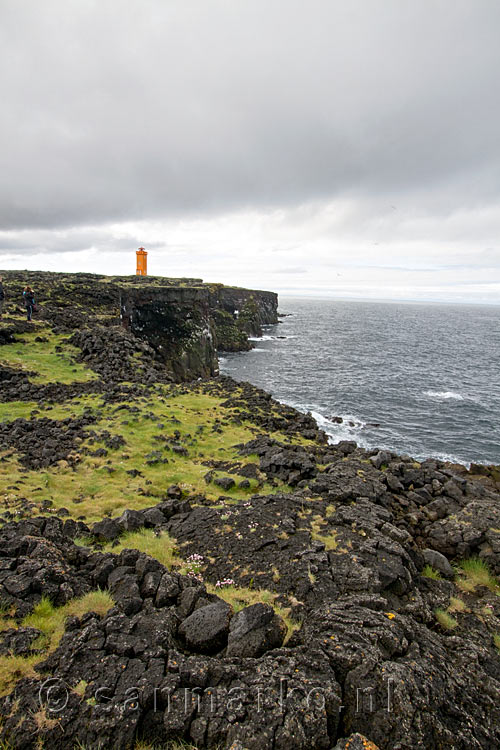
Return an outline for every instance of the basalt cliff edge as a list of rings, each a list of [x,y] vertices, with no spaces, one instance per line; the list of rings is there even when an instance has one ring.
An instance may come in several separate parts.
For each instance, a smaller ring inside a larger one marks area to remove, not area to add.
[[[278,323],[276,294],[203,283],[199,280],[3,272],[7,297],[0,332],[0,747],[264,750],[489,750],[500,745],[500,468],[454,465],[434,460],[421,462],[386,451],[364,451],[349,441],[331,445],[312,418],[279,403],[259,389],[218,375],[217,350],[245,351],[264,325]],[[24,316],[20,293],[27,282],[36,290],[38,309],[31,324]]]

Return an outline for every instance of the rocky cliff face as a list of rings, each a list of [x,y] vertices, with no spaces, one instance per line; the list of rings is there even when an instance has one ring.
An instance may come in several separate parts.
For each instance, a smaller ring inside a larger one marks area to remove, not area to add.
[[[51,322],[61,331],[78,331],[75,342],[86,354],[97,360],[104,340],[110,338],[110,330],[121,324],[132,337],[151,346],[164,369],[178,382],[214,375],[218,372],[217,351],[244,351],[252,348],[248,337],[262,335],[262,325],[277,323],[277,294],[214,284],[204,284],[201,279],[173,279],[158,277],[107,277],[90,274],[66,274],[31,272],[2,272],[7,296],[5,311],[12,310],[22,313],[22,289],[27,283],[34,288],[39,309],[38,317]],[[1,338],[8,340],[10,333],[8,327],[0,333]],[[100,364],[109,365],[109,355]]]
[[[278,299],[276,294],[270,292],[250,291],[244,289],[219,286],[212,296],[213,317],[215,324],[217,336],[217,343],[219,351],[245,351],[251,348],[248,336],[262,336],[262,326],[278,323],[277,312]]]
[[[249,336],[262,336],[262,326],[278,322],[277,315],[278,298],[274,293],[248,290],[220,285],[204,285],[175,287],[160,285],[141,287],[129,285],[120,288],[120,308],[123,325],[136,336],[148,341],[178,380],[209,376],[218,372],[217,351],[244,351],[251,348]]]
[[[120,308],[123,325],[136,336],[147,341],[155,350],[158,356],[179,381],[210,376],[218,371],[214,324],[210,304],[210,295],[207,289],[202,287],[169,288],[160,286],[145,288],[120,288]]]
[[[277,311],[278,303],[278,295],[272,292],[254,291],[232,287],[219,286],[215,298],[213,307],[231,315],[238,321],[241,329],[251,336],[262,336],[262,326],[278,323]]]

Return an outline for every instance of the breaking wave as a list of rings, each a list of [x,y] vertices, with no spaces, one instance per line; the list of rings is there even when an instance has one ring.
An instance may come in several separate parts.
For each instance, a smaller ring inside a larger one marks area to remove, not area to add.
[[[436,391],[425,391],[424,394],[430,398],[433,398],[439,400],[447,400],[452,399],[462,401],[465,399],[460,393],[458,393],[451,391],[442,391],[444,392]]]

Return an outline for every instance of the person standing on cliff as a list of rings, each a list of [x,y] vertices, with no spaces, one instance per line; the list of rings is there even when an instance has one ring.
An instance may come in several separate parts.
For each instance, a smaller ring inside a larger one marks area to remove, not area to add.
[[[4,302],[5,298],[5,292],[3,286],[3,278],[4,277],[0,276],[0,320],[2,319],[2,315]]]
[[[33,311],[35,304],[35,299],[34,292],[30,286],[26,286],[23,292],[24,301],[27,313],[27,320],[31,322],[32,318]]]

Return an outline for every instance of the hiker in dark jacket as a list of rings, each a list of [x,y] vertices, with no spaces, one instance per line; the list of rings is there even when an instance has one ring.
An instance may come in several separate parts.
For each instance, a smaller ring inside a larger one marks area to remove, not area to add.
[[[34,292],[30,286],[26,286],[23,292],[24,301],[27,313],[27,320],[30,321],[32,320],[32,316],[35,303],[35,299]]]
[[[5,296],[5,294],[3,286],[3,277],[0,276],[0,321],[2,318],[2,314]]]

